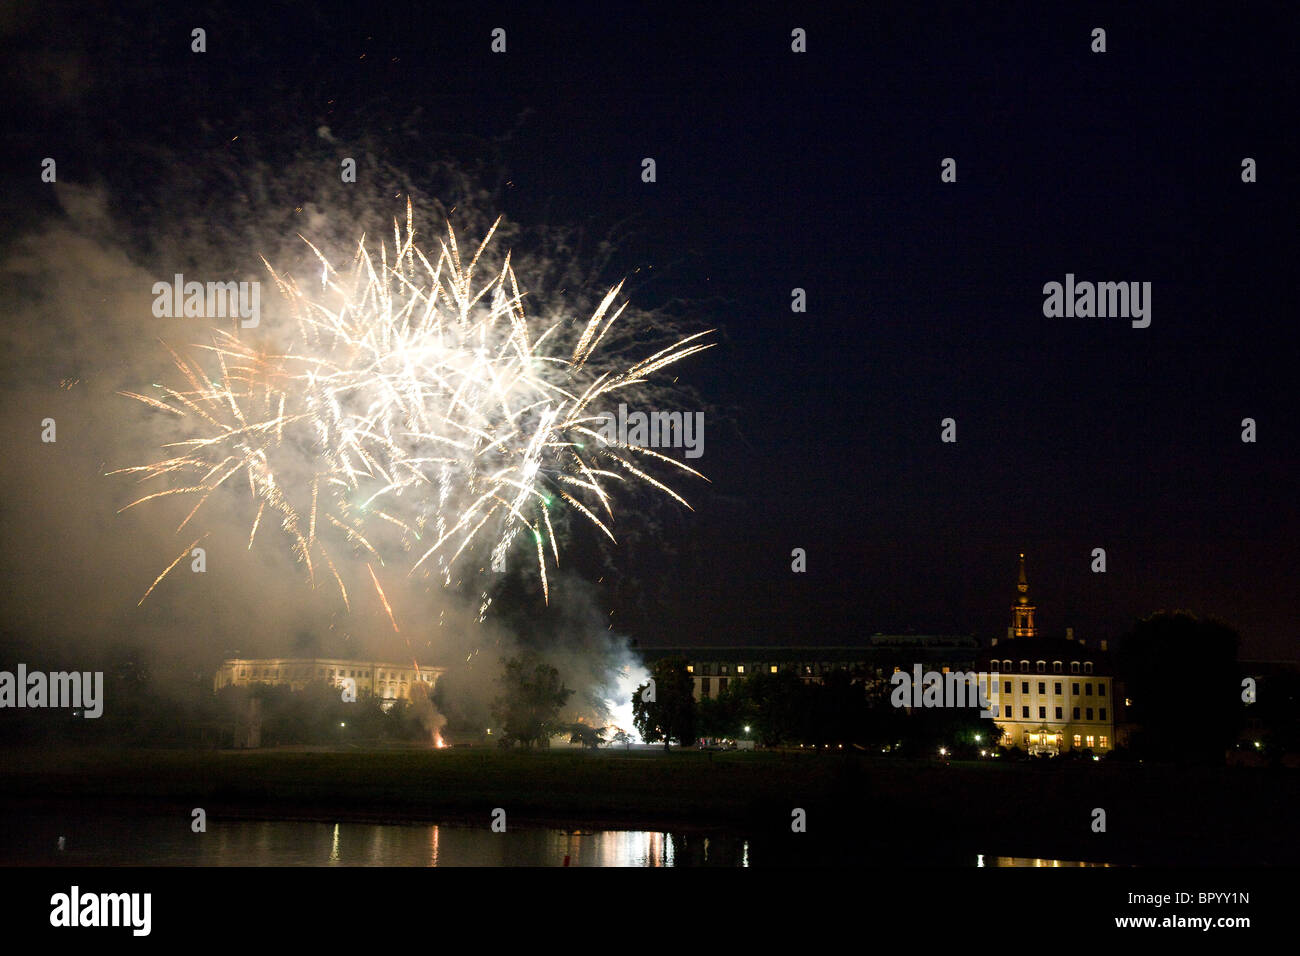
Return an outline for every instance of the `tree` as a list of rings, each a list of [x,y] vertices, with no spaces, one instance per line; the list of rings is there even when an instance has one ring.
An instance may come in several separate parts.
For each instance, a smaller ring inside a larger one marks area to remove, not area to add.
[[[679,656],[657,660],[651,669],[652,683],[643,684],[634,694],[632,699],[634,723],[642,738],[649,743],[663,742],[667,751],[672,740],[688,746],[695,738],[696,707],[693,695],[693,680],[687,669],[687,661]]]
[[[604,738],[605,727],[595,728],[583,723],[575,723],[571,727],[570,743],[579,743],[586,749],[596,749],[606,742]]]
[[[498,680],[504,691],[493,704],[493,715],[502,732],[502,742],[507,745],[517,742],[530,749],[537,743],[547,747],[551,737],[568,729],[558,719],[559,712],[574,692],[565,688],[556,669],[533,657],[515,657],[504,661],[503,676]]]
[[[1140,621],[1119,641],[1116,670],[1132,703],[1128,710],[1129,720],[1137,726],[1129,741],[1134,753],[1151,758],[1185,762],[1222,762],[1227,745],[1234,739],[1243,717],[1236,658],[1239,641],[1238,633],[1221,622],[1202,619],[1187,611],[1157,613]]]
[[[615,732],[609,742],[613,744],[623,743],[625,750],[630,749],[630,744],[634,741],[633,736],[626,731],[620,728],[616,728]]]
[[[746,681],[742,680],[733,680],[726,689],[714,697],[701,699],[698,703],[697,716],[697,727],[700,734],[707,737],[732,738],[740,736],[752,713],[751,703],[744,689]]]
[[[797,675],[789,671],[782,671],[777,674],[759,674],[747,680],[744,686],[753,708],[755,732],[763,746],[774,746],[786,743],[803,742],[808,726],[810,693]]]

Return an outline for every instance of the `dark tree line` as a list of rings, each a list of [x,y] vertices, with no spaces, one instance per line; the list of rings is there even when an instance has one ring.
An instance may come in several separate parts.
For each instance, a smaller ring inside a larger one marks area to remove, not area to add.
[[[830,673],[819,682],[804,682],[795,673],[760,674],[732,681],[717,696],[693,700],[692,679],[682,658],[667,658],[656,661],[651,670],[653,684],[643,685],[633,697],[634,718],[639,732],[646,741],[690,745],[700,738],[751,739],[764,746],[799,746],[818,748],[850,748],[930,755],[943,747],[956,754],[992,749],[1001,732],[991,719],[979,718],[977,709],[936,708],[915,710],[911,714],[890,704],[888,683],[844,670]]]

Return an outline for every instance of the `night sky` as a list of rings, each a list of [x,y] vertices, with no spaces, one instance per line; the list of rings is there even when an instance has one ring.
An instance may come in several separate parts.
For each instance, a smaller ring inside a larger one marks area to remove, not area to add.
[[[1043,631],[1114,639],[1141,615],[1178,607],[1224,618],[1242,632],[1242,657],[1294,658],[1297,548],[1295,381],[1296,16],[1288,3],[1247,3],[1207,12],[1177,4],[1058,4],[777,6],[768,11],[626,3],[540,10],[476,4],[350,5],[347,12],[222,4],[88,15],[57,2],[5,18],[0,49],[10,63],[3,205],[9,240],[63,213],[38,171],[42,156],[59,156],[59,181],[98,186],[122,216],[161,177],[320,150],[319,125],[341,138],[367,136],[422,189],[422,160],[435,154],[457,160],[500,198],[500,212],[523,223],[556,222],[620,236],[603,281],[630,275],[624,296],[645,307],[672,305],[696,328],[717,328],[720,345],[679,369],[707,406],[702,482],[683,487],[696,512],[658,508],[655,526],[620,525],[620,546],[575,541],[576,566],[603,580],[599,600],[617,630],[645,644],[856,644],[874,632],[1003,634],[1022,550]],[[1042,287],[1070,273],[1079,280],[1152,282],[1151,327],[1137,330],[1124,318],[1045,318]],[[7,538],[15,526],[14,503],[40,497],[27,469],[4,468]],[[5,441],[32,441],[39,425],[9,402]],[[208,29],[208,53],[189,52],[191,27]],[[490,53],[490,30],[507,29],[508,53]],[[1091,29],[1107,29],[1107,53],[1090,53]],[[940,421],[956,418],[958,443],[940,442]],[[1092,548],[1106,548],[1108,573],[1090,572]],[[808,573],[790,571],[793,547],[807,549]],[[940,182],[942,158],[957,159],[957,183]],[[1242,158],[1258,161],[1258,183],[1241,182]],[[808,53],[792,54],[790,31],[806,29]],[[658,182],[641,182],[641,158],[656,159]],[[1244,417],[1258,422],[1258,442],[1241,442]],[[807,313],[790,311],[794,287],[806,289]]]

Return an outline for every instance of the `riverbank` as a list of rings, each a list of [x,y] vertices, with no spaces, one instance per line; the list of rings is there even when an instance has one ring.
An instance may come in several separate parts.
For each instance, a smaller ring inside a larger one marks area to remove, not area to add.
[[[1284,770],[1155,767],[1083,762],[1039,764],[905,760],[841,753],[602,751],[505,752],[491,749],[316,751],[168,751],[100,750],[11,750],[0,753],[0,807],[8,811],[182,813],[201,806],[210,818],[489,825],[494,809],[504,809],[511,826],[729,831],[753,838],[771,862],[820,864],[895,861],[902,865],[945,865],[975,852],[1145,865],[1300,865],[1300,826],[1292,813],[1300,793],[1300,774]],[[792,813],[805,810],[807,832],[791,833]],[[1094,830],[1097,809],[1105,811],[1105,832]]]

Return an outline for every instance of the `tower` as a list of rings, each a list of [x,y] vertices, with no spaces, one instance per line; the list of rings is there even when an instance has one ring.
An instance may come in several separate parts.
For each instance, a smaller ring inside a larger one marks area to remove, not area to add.
[[[1018,581],[1017,588],[1018,594],[1016,602],[1013,606],[1013,619],[1008,637],[1036,637],[1037,633],[1034,623],[1034,614],[1036,607],[1029,600],[1024,554],[1020,553],[1019,558]]]

